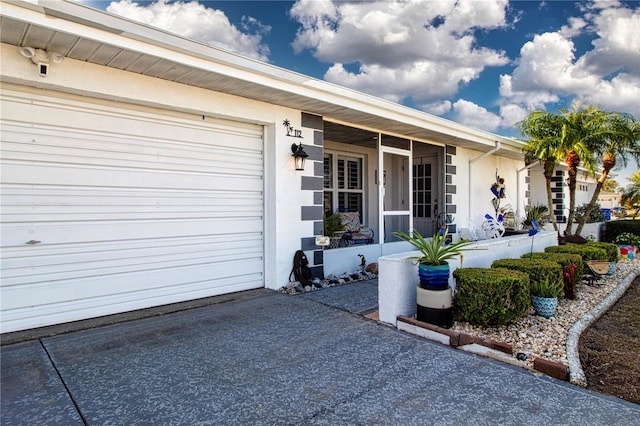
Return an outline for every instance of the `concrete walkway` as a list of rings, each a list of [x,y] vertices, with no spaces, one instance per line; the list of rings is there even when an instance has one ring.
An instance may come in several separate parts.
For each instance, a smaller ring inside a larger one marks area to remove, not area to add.
[[[131,425],[212,424],[216,425],[279,424],[367,424],[394,425],[527,424],[623,425],[638,424],[640,406],[620,400],[405,334],[354,313],[369,311],[376,284],[363,282],[292,297],[267,290],[248,292],[242,298],[180,312],[1,347],[1,425],[43,425]]]

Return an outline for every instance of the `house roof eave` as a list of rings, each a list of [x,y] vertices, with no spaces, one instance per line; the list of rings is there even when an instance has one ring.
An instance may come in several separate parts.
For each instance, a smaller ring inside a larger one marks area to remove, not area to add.
[[[68,57],[190,85],[293,108],[360,126],[373,128],[425,142],[431,141],[485,152],[492,149],[498,140],[503,148],[496,154],[518,160],[522,159],[522,142],[477,129],[382,99],[223,50],[71,1],[17,0],[4,3],[1,11],[3,27],[14,26],[14,31],[0,31],[1,42],[20,46],[27,44],[33,47],[59,52]],[[12,35],[22,25],[21,37]],[[139,64],[152,64],[144,70]]]

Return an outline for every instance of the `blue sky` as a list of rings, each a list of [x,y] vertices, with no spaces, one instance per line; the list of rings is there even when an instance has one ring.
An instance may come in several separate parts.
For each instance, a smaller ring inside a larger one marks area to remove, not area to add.
[[[520,136],[514,124],[535,108],[554,112],[576,100],[608,110],[626,112],[640,118],[640,3],[636,1],[590,1],[586,2],[485,0],[341,1],[334,0],[260,1],[227,0],[200,1],[101,1],[83,0],[85,4],[281,67],[399,103],[471,126],[506,136]],[[620,170],[620,184],[638,166],[632,161],[625,171]]]

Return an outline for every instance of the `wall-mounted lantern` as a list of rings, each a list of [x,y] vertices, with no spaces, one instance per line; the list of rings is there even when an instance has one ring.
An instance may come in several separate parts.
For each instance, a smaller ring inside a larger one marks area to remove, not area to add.
[[[309,156],[303,149],[300,142],[297,146],[295,143],[291,145],[292,155],[294,157],[295,165],[295,170],[299,171],[303,171],[305,167],[305,159]]]

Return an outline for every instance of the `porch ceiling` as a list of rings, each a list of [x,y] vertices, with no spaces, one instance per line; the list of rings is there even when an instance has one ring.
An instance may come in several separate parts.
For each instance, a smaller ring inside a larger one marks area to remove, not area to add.
[[[523,159],[519,142],[474,129],[418,111],[276,67],[226,52],[75,3],[63,1],[51,2],[40,1],[40,6],[17,2],[3,5],[0,18],[0,41],[7,45],[26,46],[60,53],[65,57],[214,91],[222,92],[272,104],[284,106],[323,116],[325,119],[421,141],[454,145],[481,151],[492,150],[495,140],[500,140],[504,148],[498,154],[515,159]],[[354,128],[341,135],[342,143],[363,143],[360,139],[365,132]],[[157,49],[153,51],[144,51],[149,42]],[[327,130],[336,129],[336,126],[328,125]]]

